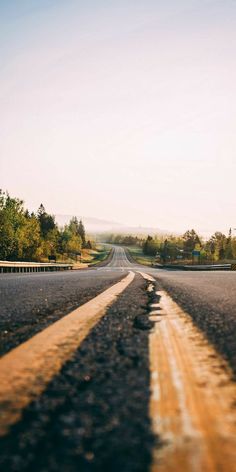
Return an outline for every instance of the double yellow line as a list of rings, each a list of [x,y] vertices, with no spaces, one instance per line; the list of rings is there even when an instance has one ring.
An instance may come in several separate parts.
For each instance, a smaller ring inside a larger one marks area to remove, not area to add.
[[[236,470],[236,410],[232,405],[236,400],[236,386],[231,380],[227,365],[199,330],[195,327],[187,314],[163,291],[157,292],[159,302],[152,305],[150,317],[156,323],[149,336],[150,392],[149,414],[151,419],[153,431],[163,442],[163,446],[154,450],[151,472],[232,472]],[[6,434],[10,427],[20,419],[22,410],[45,390],[48,383],[60,370],[64,363],[71,358],[81,343],[105,313],[107,309],[134,279],[135,274],[131,271],[125,278],[90,301],[47,328],[0,359],[0,435]],[[141,273],[142,277],[148,281],[150,292],[155,290],[155,279],[145,273]]]
[[[22,410],[33,400],[41,394],[51,379],[58,373],[65,362],[70,359],[81,343],[96,324],[103,316],[108,308],[133,280],[135,275],[132,271],[126,277],[93,299],[64,317],[16,348],[11,351],[0,359],[0,435],[6,434],[10,427],[20,419]]]

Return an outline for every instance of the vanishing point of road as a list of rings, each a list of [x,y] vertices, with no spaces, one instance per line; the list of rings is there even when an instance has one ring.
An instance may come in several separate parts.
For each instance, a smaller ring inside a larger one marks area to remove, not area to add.
[[[207,471],[236,471],[236,388],[235,384],[236,364],[236,274],[232,272],[187,272],[148,268],[134,263],[122,247],[114,247],[112,256],[106,266],[74,271],[0,275],[0,326],[1,346],[0,373],[0,467],[5,472],[21,471],[56,472],[84,472]]]

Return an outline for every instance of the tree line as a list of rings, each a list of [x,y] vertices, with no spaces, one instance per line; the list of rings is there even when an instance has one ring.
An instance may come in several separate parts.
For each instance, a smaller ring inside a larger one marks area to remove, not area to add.
[[[236,238],[232,236],[232,231],[230,228],[228,235],[226,235],[218,231],[213,234],[209,239],[205,240],[193,229],[186,231],[183,235],[179,236],[172,235],[168,236],[149,236],[145,237],[141,236],[139,237],[131,235],[113,234],[107,236],[107,241],[116,244],[120,244],[128,246],[135,245],[141,247],[144,254],[149,256],[158,258],[163,262],[181,260],[193,260],[193,251],[197,251],[199,254],[198,258],[203,262],[215,262],[225,260],[232,260],[236,259]]]
[[[72,217],[69,223],[62,228],[58,227],[54,216],[46,212],[42,203],[36,213],[27,211],[24,206],[24,202],[17,198],[12,198],[8,192],[4,192],[0,189],[0,260],[19,261],[41,261],[46,259],[51,256],[64,260],[68,258],[76,259],[83,248],[91,248],[91,242],[86,240],[86,233],[82,220],[78,221],[77,217]]]
[[[163,262],[179,260],[191,260],[195,257],[197,257],[199,261],[206,262],[215,262],[225,260],[232,260],[236,259],[236,238],[232,236],[232,232],[231,228],[227,236],[221,232],[215,232],[209,239],[205,240],[198,235],[196,231],[193,229],[187,231],[181,236],[172,236],[160,240],[160,238],[155,238],[148,236],[142,246],[144,254],[159,257]],[[194,253],[198,255],[194,257]]]

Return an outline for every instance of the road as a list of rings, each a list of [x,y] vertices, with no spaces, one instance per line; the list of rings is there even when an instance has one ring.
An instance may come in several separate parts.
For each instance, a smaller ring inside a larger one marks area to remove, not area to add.
[[[116,247],[109,263],[103,267],[69,272],[18,274],[0,274],[1,349],[0,372],[3,387],[0,399],[2,436],[0,440],[0,469],[6,471],[75,472],[99,471],[132,472],[182,470],[235,471],[235,410],[231,404],[236,401],[236,392],[231,372],[236,373],[235,309],[236,295],[236,274],[232,272],[183,272],[148,268],[129,261],[123,248]],[[77,332],[72,326],[76,316],[84,322],[83,327]],[[18,384],[13,370],[20,372],[23,379],[21,389]],[[217,430],[220,420],[223,431]],[[202,404],[208,413],[202,414]],[[8,421],[10,426],[3,430]]]

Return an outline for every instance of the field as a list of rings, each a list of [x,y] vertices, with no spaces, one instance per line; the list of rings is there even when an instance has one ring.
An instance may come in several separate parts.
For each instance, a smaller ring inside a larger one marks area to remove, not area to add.
[[[135,261],[141,264],[148,265],[146,266],[151,266],[154,261],[154,257],[152,256],[144,255],[141,247],[137,246],[129,246],[125,247],[127,248],[130,254]]]

